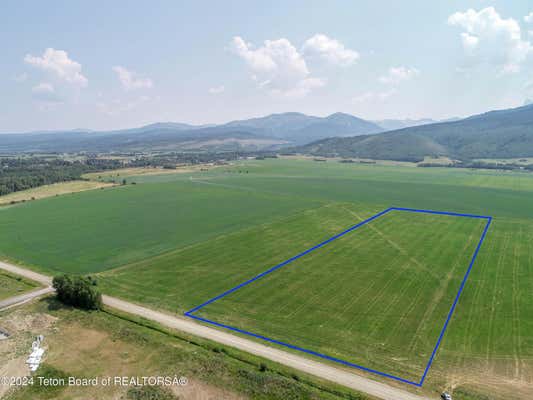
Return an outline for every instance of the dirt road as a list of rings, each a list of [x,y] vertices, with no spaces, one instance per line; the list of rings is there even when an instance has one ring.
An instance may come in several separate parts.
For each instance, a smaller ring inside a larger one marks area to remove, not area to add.
[[[49,287],[36,290],[26,293],[11,297],[0,301],[0,311],[16,305],[22,304],[27,302],[37,297],[53,292],[53,288]]]
[[[406,391],[356,374],[345,370],[328,365],[294,354],[277,349],[219,330],[202,325],[186,318],[157,311],[116,298],[103,295],[104,305],[154,321],[162,325],[242,350],[315,376],[319,377],[384,400],[429,400],[429,398]],[[8,263],[0,262],[0,268],[42,283],[48,286],[52,282],[50,277]]]

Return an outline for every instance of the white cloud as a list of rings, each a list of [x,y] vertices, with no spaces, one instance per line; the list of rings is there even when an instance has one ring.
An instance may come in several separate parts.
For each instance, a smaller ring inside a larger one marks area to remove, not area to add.
[[[61,97],[57,94],[53,85],[49,83],[42,82],[32,88],[32,95],[35,100],[46,103],[58,103],[62,102]]]
[[[530,12],[528,15],[524,16],[524,21],[528,23],[533,23],[533,12]]]
[[[115,66],[111,69],[117,73],[118,78],[122,85],[126,90],[131,90],[147,88],[153,88],[153,83],[151,79],[143,77],[133,71],[131,71],[121,66]]]
[[[141,96],[136,99],[125,101],[118,99],[114,100],[110,103],[99,102],[95,104],[99,111],[109,116],[113,116],[127,112],[133,110],[137,108],[141,105],[151,100],[150,96]]]
[[[78,87],[86,87],[88,84],[88,80],[82,73],[82,68],[81,64],[69,58],[68,53],[62,50],[56,50],[52,48],[47,48],[41,57],[27,54],[24,59],[25,62],[30,65],[52,74],[58,79]]]
[[[347,48],[342,43],[323,34],[316,34],[304,42],[302,50],[305,55],[319,57],[334,65],[347,66],[354,64],[360,57],[358,52]]]
[[[319,78],[311,77],[306,62],[302,56],[297,50],[287,39],[283,38],[276,40],[265,40],[263,47],[255,48],[252,44],[245,42],[241,37],[237,36],[233,38],[230,49],[245,61],[252,73],[252,79],[258,82],[259,87],[268,90],[273,93],[298,97],[304,96],[312,90],[325,85],[326,81]]]
[[[412,79],[420,74],[420,71],[417,69],[408,67],[401,66],[397,67],[393,67],[389,68],[388,73],[378,78],[381,83],[388,84],[397,84],[403,81]]]
[[[356,103],[375,102],[382,102],[386,100],[398,92],[394,87],[390,89],[385,91],[374,92],[376,91],[369,91],[356,96],[352,98],[352,102]]]
[[[209,88],[208,92],[211,94],[219,94],[224,92],[225,91],[225,87],[222,85],[220,86]]]
[[[456,12],[448,17],[448,24],[458,26],[465,30],[460,34],[464,50],[471,63],[488,63],[497,66],[503,72],[515,72],[520,69],[520,65],[533,51],[533,45],[528,41],[522,39],[521,29],[517,21],[512,18],[503,19],[493,7],[488,7],[478,11],[470,9],[464,12]]]

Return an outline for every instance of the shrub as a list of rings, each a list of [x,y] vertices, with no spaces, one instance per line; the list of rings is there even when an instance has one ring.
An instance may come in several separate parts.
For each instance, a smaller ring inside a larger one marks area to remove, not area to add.
[[[97,289],[92,279],[80,276],[64,275],[54,277],[53,286],[57,293],[57,298],[64,303],[76,307],[90,310],[93,309],[101,309],[102,305],[102,299],[101,294]]]

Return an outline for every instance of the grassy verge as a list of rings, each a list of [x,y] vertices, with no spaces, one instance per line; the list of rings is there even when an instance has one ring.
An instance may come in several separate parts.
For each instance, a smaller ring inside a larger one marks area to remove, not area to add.
[[[19,276],[13,275],[4,271],[0,271],[0,300],[24,293],[40,286],[38,283],[32,281]]]

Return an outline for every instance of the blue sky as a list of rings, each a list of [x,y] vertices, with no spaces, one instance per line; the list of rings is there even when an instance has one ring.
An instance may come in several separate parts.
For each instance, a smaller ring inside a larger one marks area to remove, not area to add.
[[[527,1],[427,1],[383,1],[224,1],[151,2],[11,1],[3,2],[0,18],[0,41],[3,51],[0,67],[0,132],[77,128],[108,129],[132,127],[159,121],[215,123],[278,112],[297,111],[315,115],[325,115],[339,111],[370,119],[399,118],[445,118],[522,105],[527,98],[533,98],[533,13],[533,5]]]

